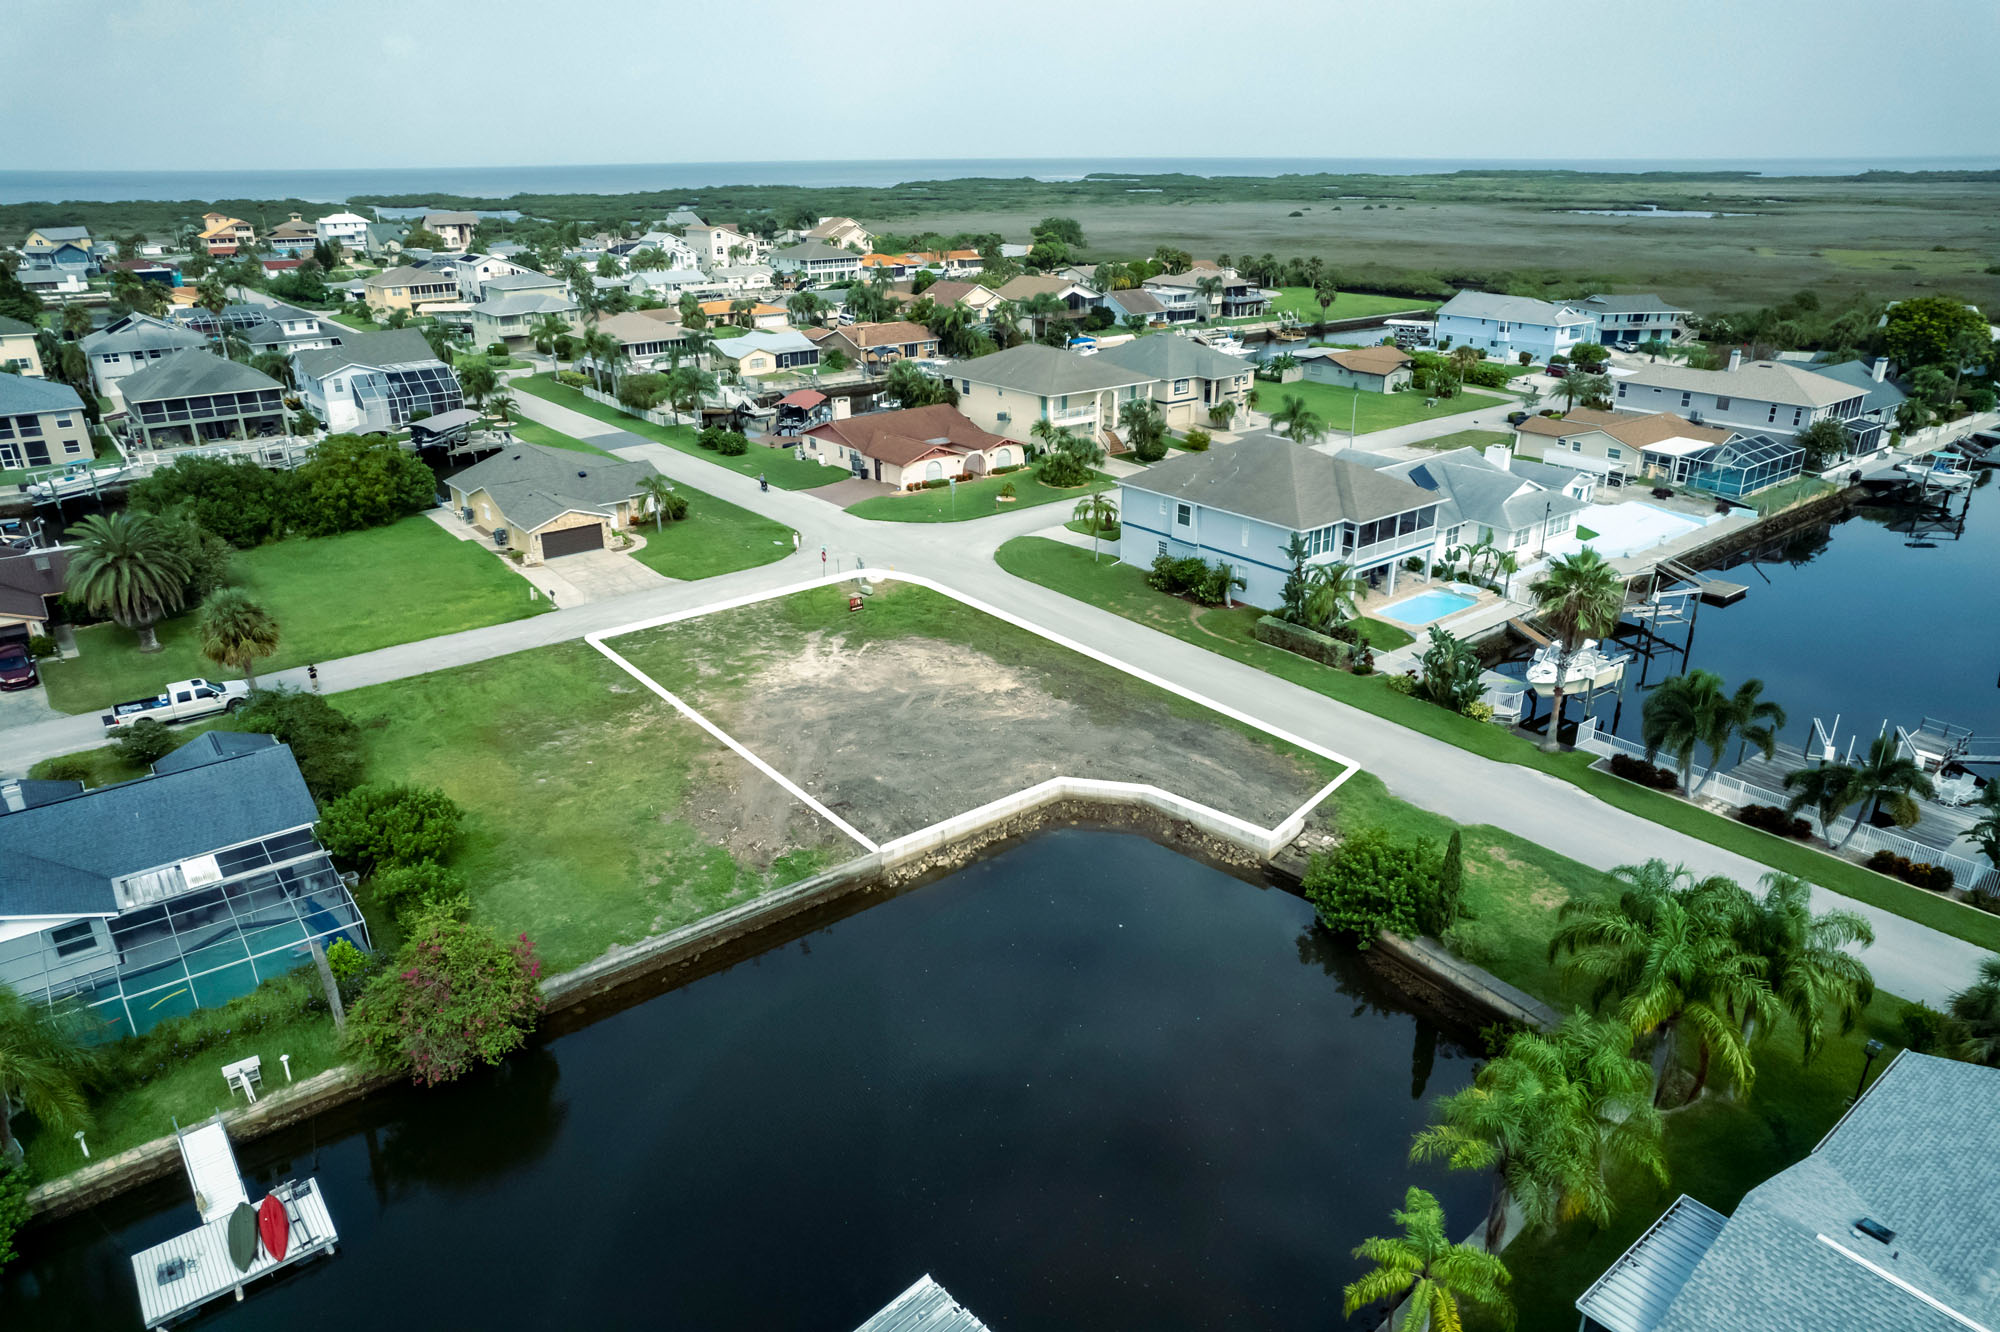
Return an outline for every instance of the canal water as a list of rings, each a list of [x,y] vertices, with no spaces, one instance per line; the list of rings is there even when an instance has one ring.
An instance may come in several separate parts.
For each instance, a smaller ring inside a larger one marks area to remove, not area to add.
[[[1886,721],[1913,729],[1927,714],[1988,736],[2000,735],[2000,596],[1993,581],[2000,566],[2000,496],[1986,480],[1968,498],[1953,501],[1952,511],[1966,510],[1963,525],[1933,531],[1902,507],[1862,507],[1838,520],[1744,555],[1716,573],[1750,588],[1747,597],[1731,607],[1700,606],[1691,635],[1685,625],[1664,631],[1676,646],[1687,643],[1686,665],[1719,673],[1731,690],[1750,677],[1764,680],[1766,696],[1787,710],[1782,740],[1803,746],[1816,716],[1830,725],[1840,718],[1839,745],[1855,738],[1858,753]],[[1641,677],[1641,660],[1628,669],[1625,692],[1602,700],[1593,711],[1622,736],[1639,738],[1643,703],[1650,687],[1685,668],[1678,652],[1657,656]],[[1518,675],[1519,662],[1499,669]]]
[[[1133,835],[1074,829],[1048,833],[737,965],[535,1046],[494,1072],[439,1091],[398,1090],[241,1151],[253,1192],[294,1172],[316,1172],[342,1235],[341,1250],[207,1314],[197,1327],[578,1327],[846,1332],[927,1271],[996,1329],[1323,1329],[1340,1324],[1340,1288],[1362,1270],[1349,1251],[1388,1221],[1411,1182],[1438,1192],[1459,1232],[1478,1225],[1488,1181],[1404,1161],[1432,1098],[1469,1082],[1473,1051],[1313,928],[1311,908],[1289,892],[1240,880]],[[0,1282],[0,1328],[134,1331],[139,1325],[128,1254],[189,1227],[196,1215],[179,1178],[23,1236],[23,1255]]]

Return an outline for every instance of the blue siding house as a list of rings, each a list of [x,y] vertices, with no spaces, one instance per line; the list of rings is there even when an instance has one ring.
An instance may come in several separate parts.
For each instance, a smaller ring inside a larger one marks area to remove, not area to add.
[[[1490,359],[1515,360],[1525,350],[1534,361],[1545,363],[1552,355],[1565,354],[1579,343],[1596,341],[1599,333],[1597,317],[1588,310],[1535,299],[1467,291],[1459,293],[1438,310],[1434,337],[1440,349],[1469,345],[1487,352]]]
[[[1438,496],[1410,482],[1272,435],[1257,435],[1201,453],[1183,453],[1120,481],[1121,560],[1145,568],[1161,553],[1229,563],[1245,581],[1244,602],[1267,608],[1278,606],[1291,565],[1287,552],[1294,535],[1307,541],[1310,564],[1344,562],[1385,592],[1394,591],[1402,559],[1426,554],[1436,535]]]

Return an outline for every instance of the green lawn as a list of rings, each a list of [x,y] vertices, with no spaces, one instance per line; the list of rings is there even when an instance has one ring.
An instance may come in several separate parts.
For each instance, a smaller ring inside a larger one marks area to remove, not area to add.
[[[507,425],[516,439],[529,443],[554,447],[605,457],[616,457],[602,449],[574,438],[538,422],[524,418],[518,418]]]
[[[1356,676],[1255,641],[1247,633],[1248,620],[1213,611],[1191,622],[1184,602],[1152,590],[1136,567],[1092,563],[1090,553],[1042,538],[1024,537],[1009,541],[996,553],[999,564],[1011,573],[1232,658],[1312,690],[1491,759],[1537,769],[1568,781],[1611,805],[1988,949],[2000,950],[2000,917],[1906,885],[1790,840],[1779,838],[1589,767],[1594,756],[1580,751],[1545,755],[1538,746],[1489,723],[1472,721],[1389,689],[1383,676]]]
[[[1495,444],[1512,445],[1513,437],[1510,432],[1478,429],[1466,429],[1419,441],[1413,441],[1411,446],[1429,450],[1442,451],[1464,448],[1469,448],[1483,453],[1484,449]]]
[[[765,475],[771,485],[788,490],[810,489],[849,478],[849,471],[794,459],[790,451],[753,444],[748,454],[731,458],[701,447],[695,442],[696,432],[688,426],[662,427],[587,398],[582,392],[556,382],[550,374],[538,374],[509,381],[511,391],[528,393],[619,428],[747,476]]]
[[[265,672],[330,659],[529,616],[549,609],[546,600],[529,600],[527,583],[474,543],[461,541],[420,514],[387,527],[323,538],[288,540],[237,553],[235,581],[271,612],[282,628],[279,652],[259,665]],[[162,652],[141,655],[133,632],[107,623],[78,630],[78,659],[48,663],[42,674],[53,706],[67,712],[87,712],[123,699],[156,693],[173,679],[227,674],[200,656],[194,634],[195,615],[187,612],[158,626]]]
[[[1426,397],[1420,392],[1377,393],[1303,380],[1282,384],[1259,379],[1254,384],[1258,409],[1268,414],[1278,411],[1286,397],[1300,397],[1318,415],[1332,436],[1344,436],[1352,422],[1359,434],[1505,405],[1492,397],[1469,393],[1438,401],[1435,407],[1425,407]]]
[[[330,318],[339,323],[359,331],[377,331],[386,327],[373,321],[365,311],[353,308],[346,308],[330,314]]]
[[[1747,502],[1755,507],[1759,514],[1767,516],[1792,506],[1832,492],[1837,488],[1835,484],[1812,476],[1802,476],[1793,480],[1749,497]]]
[[[1342,291],[1325,316],[1329,321],[1389,315],[1407,311],[1433,311],[1441,304],[1434,300]],[[1310,287],[1282,287],[1271,308],[1274,313],[1292,313],[1307,324],[1321,320],[1322,312]]]
[[[871,497],[847,509],[855,517],[878,521],[928,523],[963,521],[1021,508],[1060,502],[1073,504],[1089,495],[1095,487],[1112,481],[1105,473],[1092,472],[1093,481],[1083,486],[1059,489],[1043,485],[1031,468],[1000,476],[958,484],[955,499],[950,487]],[[1017,497],[1010,503],[1000,503],[1000,491],[1011,482]]]

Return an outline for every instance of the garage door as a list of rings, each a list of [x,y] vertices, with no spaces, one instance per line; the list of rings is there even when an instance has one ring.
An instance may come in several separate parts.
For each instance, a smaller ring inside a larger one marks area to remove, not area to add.
[[[604,528],[601,523],[544,533],[541,538],[542,555],[545,560],[586,551],[603,549],[604,545]]]

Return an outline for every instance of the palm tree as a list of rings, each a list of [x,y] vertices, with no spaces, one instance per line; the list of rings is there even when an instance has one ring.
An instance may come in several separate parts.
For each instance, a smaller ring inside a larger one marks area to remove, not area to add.
[[[1865,814],[1858,815],[1840,844],[1843,848],[1863,822],[1871,823],[1886,802],[1895,823],[1903,828],[1915,823],[1921,818],[1916,796],[1931,797],[1935,795],[1935,787],[1918,762],[1906,753],[1899,737],[1883,733],[1872,743],[1867,756],[1856,770],[1857,798],[1868,802]]]
[[[808,325],[817,325],[824,306],[820,297],[812,292],[802,292],[792,296],[786,303],[788,312],[796,322]]]
[[[1982,961],[1978,980],[1966,989],[1953,995],[1948,1004],[1948,1013],[1954,1024],[1952,1055],[1959,1059],[1988,1066],[2000,1066],[2000,957],[1989,956]]]
[[[1418,1135],[1411,1149],[1411,1160],[1445,1159],[1453,1168],[1495,1171],[1485,1239],[1487,1250],[1497,1252],[1503,1238],[1510,1199],[1519,1207],[1527,1227],[1538,1228],[1584,1215],[1601,1225],[1609,1221],[1613,1207],[1607,1176],[1612,1165],[1642,1168],[1664,1184],[1666,1177],[1659,1111],[1650,1103],[1653,1078],[1647,1063],[1632,1056],[1632,1031],[1616,1019],[1597,1019],[1578,1012],[1550,1035],[1525,1030],[1511,1037],[1503,1054],[1482,1068],[1473,1085],[1435,1103],[1436,1123]]]
[[[81,602],[92,614],[104,615],[137,632],[140,652],[156,652],[161,649],[153,626],[160,619],[183,608],[191,566],[158,516],[128,510],[86,517],[69,532],[75,550],[67,572],[65,595]]]
[[[29,1002],[9,988],[0,985],[0,1166],[17,1157],[19,1150],[11,1131],[11,1115],[16,1106],[26,1110],[47,1130],[64,1134],[89,1127],[92,1120],[83,1090],[84,1081],[94,1070],[96,1058],[76,1040],[73,1016],[69,1011]]]
[[[705,396],[717,391],[717,382],[713,375],[692,366],[677,366],[667,374],[665,387],[669,404],[677,415],[697,411]]]
[[[485,401],[485,408],[497,414],[503,423],[511,423],[511,411],[516,405],[516,397],[511,393],[504,390],[491,394]]]
[[[1566,408],[1573,408],[1580,397],[1587,402],[1608,397],[1610,390],[1610,379],[1606,375],[1585,372],[1573,367],[1563,380],[1559,391],[1566,401]]]
[[[611,335],[597,328],[591,328],[583,332],[579,341],[582,354],[590,358],[593,383],[600,393],[606,391],[604,383],[604,372],[615,351],[622,350],[618,340]]]
[[[638,484],[639,493],[646,497],[656,522],[656,532],[662,529],[664,518],[677,497],[675,487],[665,475],[655,472],[644,476]]]
[[[1739,740],[1736,762],[1740,764],[1748,747],[1754,745],[1766,760],[1774,758],[1777,747],[1777,732],[1786,725],[1787,715],[1780,705],[1762,698],[1764,683],[1761,679],[1752,678],[1741,684],[1730,698],[1727,721]]]
[[[1368,587],[1365,579],[1344,562],[1329,562],[1308,566],[1306,573],[1306,589],[1305,608],[1310,627],[1321,633],[1356,618],[1359,601],[1367,595]]]
[[[1981,817],[1961,836],[1975,844],[1991,863],[2000,865],[2000,781],[1989,780],[1981,790],[1978,802]]]
[[[1283,398],[1283,405],[1272,417],[1273,422],[1280,425],[1288,439],[1310,443],[1324,437],[1328,429],[1322,419],[1306,405],[1305,400],[1299,396],[1287,394]]]
[[[1498,1255],[1448,1240],[1443,1209],[1432,1194],[1413,1186],[1408,1189],[1403,1208],[1391,1214],[1403,1231],[1401,1236],[1368,1238],[1354,1250],[1354,1256],[1376,1264],[1374,1269],[1344,1288],[1344,1312],[1350,1316],[1365,1304],[1409,1296],[1399,1326],[1412,1331],[1428,1326],[1439,1332],[1458,1332],[1462,1325],[1461,1302],[1469,1302],[1495,1312],[1503,1322],[1511,1323],[1511,1304],[1505,1290],[1512,1278]]]
[[[531,336],[538,349],[546,344],[551,357],[553,369],[559,372],[561,368],[559,350],[560,340],[571,337],[571,326],[561,316],[551,313],[546,313],[536,317],[531,329]]]
[[[1092,535],[1093,563],[1098,561],[1098,538],[1100,533],[1117,521],[1118,512],[1115,504],[1105,493],[1097,492],[1085,497],[1077,503],[1073,510],[1073,519],[1086,524]]]
[[[1213,319],[1216,315],[1216,302],[1224,287],[1223,281],[1219,275],[1206,275],[1196,280],[1194,287],[1203,302],[1204,316]]]
[[[1549,726],[1541,747],[1546,752],[1555,753],[1560,747],[1560,727],[1563,716],[1567,670],[1582,639],[1602,639],[1616,628],[1622,613],[1626,586],[1618,572],[1589,546],[1554,561],[1529,589],[1537,604],[1537,612],[1559,644]]]
[[[1703,779],[1704,784],[1721,762],[1717,744],[1727,747],[1723,729],[1729,701],[1723,692],[1723,679],[1713,672],[1697,669],[1665,680],[1644,702],[1641,733],[1649,764],[1662,748],[1676,759],[1682,785],[1692,797],[1696,788],[1690,776],[1695,748],[1700,743],[1710,744],[1712,761]]]
[[[254,602],[241,589],[223,588],[212,594],[201,606],[197,622],[197,635],[203,656],[218,665],[243,672],[250,690],[256,690],[255,662],[276,652],[280,641],[280,629],[276,620],[262,607]]]
[[[220,273],[211,273],[197,283],[195,304],[207,312],[215,324],[225,355],[229,352],[226,341],[221,338],[220,312],[230,303],[225,282]]]
[[[729,307],[733,322],[739,327],[749,329],[754,321],[754,313],[757,303],[753,300],[746,297],[732,300]]]
[[[1795,815],[1809,804],[1820,821],[1821,835],[1830,845],[1832,823],[1847,809],[1861,799],[1858,770],[1850,765],[1829,763],[1791,772],[1784,779],[1784,786],[1791,794],[1785,806],[1787,814]]]
[[[467,357],[458,361],[454,368],[465,397],[476,406],[498,387],[498,374],[484,358]]]
[[[1047,329],[1047,320],[1067,315],[1067,307],[1063,301],[1052,293],[1044,291],[1035,293],[1022,304],[1022,313],[1033,321],[1035,337],[1039,338]]]
[[[1761,902],[1752,903],[1741,921],[1740,944],[1746,953],[1763,961],[1763,978],[1774,1006],[1789,1014],[1800,1031],[1803,1063],[1810,1064],[1826,1042],[1828,1014],[1838,1021],[1840,1035],[1849,1034],[1875,994],[1871,973],[1849,950],[1874,943],[1873,927],[1857,913],[1838,909],[1815,915],[1810,908],[1811,885],[1793,875],[1775,872],[1762,876],[1767,891]],[[1760,1013],[1754,1001],[1746,1017],[1746,1029],[1753,1031]]]
[[[1707,1080],[1712,1059],[1719,1059],[1744,1089],[1755,1076],[1748,1043],[1737,1017],[1769,997],[1762,960],[1742,951],[1738,927],[1750,905],[1744,889],[1724,877],[1695,880],[1689,871],[1654,859],[1641,866],[1621,866],[1612,873],[1626,887],[1617,897],[1570,901],[1563,906],[1548,949],[1549,961],[1568,953],[1565,976],[1588,980],[1592,1009],[1616,998],[1618,1016],[1640,1035],[1658,1031],[1662,1071],[1677,1056],[1677,1039],[1684,1030],[1693,1040],[1698,1058],[1690,1101],[1698,1097]],[[1665,1095],[1666,1079],[1661,1077],[1659,1096]]]
[[[251,362],[253,368],[282,384],[285,388],[290,389],[296,386],[290,361],[280,352],[266,352],[256,356]]]
[[[1286,371],[1297,368],[1299,364],[1297,357],[1290,352],[1282,352],[1265,363],[1265,369],[1274,375]]]

